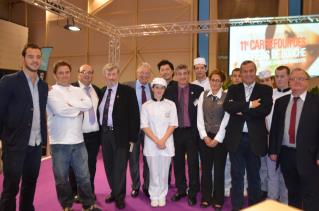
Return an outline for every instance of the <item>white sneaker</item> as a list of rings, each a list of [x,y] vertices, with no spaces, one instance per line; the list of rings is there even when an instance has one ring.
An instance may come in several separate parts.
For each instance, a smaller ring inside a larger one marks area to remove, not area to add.
[[[158,200],[151,200],[151,206],[154,207],[158,207],[159,205],[159,204]]]
[[[158,204],[161,208],[162,207],[166,205],[166,200],[165,199],[161,199],[161,201],[160,199]]]

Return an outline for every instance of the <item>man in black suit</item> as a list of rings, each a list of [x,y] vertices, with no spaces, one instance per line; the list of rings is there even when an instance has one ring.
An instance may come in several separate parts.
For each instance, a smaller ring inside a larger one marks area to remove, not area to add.
[[[48,85],[38,77],[37,73],[41,62],[41,50],[37,45],[31,44],[27,44],[22,52],[22,58],[23,64],[22,71],[12,74],[4,76],[0,81],[0,120],[2,127],[1,136],[3,147],[3,172],[4,176],[3,185],[3,190],[1,195],[0,206],[1,211],[16,211],[16,196],[19,190],[20,180],[22,176],[19,211],[30,211],[34,210],[33,203],[36,185],[40,167],[42,150],[42,146],[46,146],[47,140],[46,108],[48,92]]]
[[[91,98],[93,106],[89,111],[85,111],[84,115],[82,128],[85,145],[87,150],[88,158],[88,169],[89,167],[91,186],[94,195],[94,180],[96,172],[97,155],[99,151],[100,145],[100,138],[99,125],[97,120],[98,118],[97,108],[100,97],[100,89],[92,83],[94,71],[92,67],[87,64],[85,64],[79,67],[78,74],[78,81],[71,84],[74,86],[82,88],[89,97]],[[74,173],[72,169],[70,169],[70,178],[69,176],[71,186],[75,197],[75,201],[78,201],[77,184]]]
[[[289,77],[289,82],[291,90],[291,95],[286,95],[276,100],[274,110],[270,134],[270,140],[269,153],[272,160],[277,161],[280,165],[288,191],[288,204],[295,207],[309,211],[319,211],[319,96],[307,92],[310,77],[307,72],[300,68],[296,68],[291,73]]]
[[[119,75],[119,68],[112,64],[106,64],[103,68],[103,73],[106,80],[106,85],[102,90],[102,96],[99,106],[99,111],[100,115],[99,120],[101,127],[101,141],[104,165],[107,177],[111,190],[111,194],[106,197],[105,201],[108,203],[115,201],[117,208],[122,209],[125,207],[124,199],[126,192],[126,174],[129,152],[134,142],[138,141],[138,134],[140,129],[139,112],[138,105],[134,89],[128,86],[118,83]]]
[[[270,113],[272,106],[272,90],[270,87],[256,83],[256,66],[254,62],[247,60],[242,63],[240,67],[241,71],[242,83],[235,85],[229,87],[224,103],[224,110],[230,114],[230,118],[226,130],[224,145],[230,154],[231,168],[231,176],[232,180],[231,197],[233,210],[238,210],[242,208],[244,199],[243,193],[245,168],[246,168],[248,181],[248,204],[251,205],[255,204],[260,201],[261,193],[259,170],[260,170],[260,156],[264,156],[267,152],[267,131],[265,121],[265,117]]]
[[[167,83],[167,88],[171,86],[172,85],[176,85],[177,83],[174,79],[173,81],[174,73],[174,65],[168,60],[161,60],[157,65],[159,71],[159,75],[160,77],[165,79]]]
[[[176,106],[178,114],[179,125],[173,133],[174,137],[175,155],[173,159],[174,163],[174,169],[177,192],[172,198],[173,201],[179,201],[182,197],[186,196],[186,192],[187,188],[185,170],[185,155],[187,155],[189,181],[188,198],[188,203],[191,207],[196,204],[196,195],[199,190],[199,171],[198,148],[199,141],[200,139],[197,128],[197,104],[199,96],[204,89],[197,85],[189,83],[189,71],[186,65],[182,64],[177,66],[175,71],[177,80],[177,84],[174,84],[167,88],[165,95],[166,98],[173,101]]]
[[[142,63],[137,70],[137,80],[128,82],[125,84],[131,87],[135,90],[140,112],[141,110],[142,104],[151,99],[152,94],[151,87],[149,82],[151,75],[151,66],[147,63]],[[144,147],[144,139],[145,135],[143,131],[140,130],[138,139],[136,143],[134,144],[133,149],[129,157],[129,164],[130,172],[132,180],[132,189],[131,196],[134,198],[138,196],[140,187],[140,172],[139,168],[140,156],[140,146]],[[150,197],[148,190],[149,186],[149,170],[145,155],[143,157],[143,187],[142,187],[144,194],[148,197]]]

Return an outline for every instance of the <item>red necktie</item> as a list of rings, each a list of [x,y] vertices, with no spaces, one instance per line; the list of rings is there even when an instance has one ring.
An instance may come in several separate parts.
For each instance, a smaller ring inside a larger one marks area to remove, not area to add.
[[[141,86],[142,90],[141,100],[142,102],[140,103],[144,104],[147,100],[146,96],[145,87],[144,85]]]
[[[293,100],[293,104],[291,110],[290,118],[289,133],[289,143],[291,144],[295,144],[295,130],[296,120],[297,106],[297,102],[299,98],[300,97],[294,97]]]

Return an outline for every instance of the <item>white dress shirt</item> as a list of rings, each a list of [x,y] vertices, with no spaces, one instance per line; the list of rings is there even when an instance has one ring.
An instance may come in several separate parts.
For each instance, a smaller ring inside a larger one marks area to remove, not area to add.
[[[210,90],[211,89],[208,77],[206,77],[206,79],[201,81],[197,80],[193,81],[192,84],[195,84],[200,86],[204,88],[205,92],[206,90]]]
[[[200,96],[198,101],[197,112],[197,127],[199,132],[200,138],[203,140],[206,136],[207,138],[207,133],[205,128],[204,117],[203,109],[204,93],[206,92],[202,92]],[[214,139],[221,143],[223,142],[223,138],[218,138],[223,135],[221,134],[220,133],[224,132],[220,129],[219,129]],[[217,93],[215,96],[219,99],[222,97],[223,89],[222,91],[222,87]],[[210,90],[207,94],[207,96],[211,96],[212,97],[214,96]],[[220,127],[221,129],[222,125],[220,125]],[[227,122],[228,124],[228,121]]]
[[[89,121],[89,111],[85,111],[84,114],[82,129],[83,133],[89,133],[99,131],[99,125],[97,119],[97,110],[99,99],[95,90],[91,84],[88,86],[90,87],[89,91],[91,98],[91,99],[93,106],[95,118],[96,121],[92,124]],[[86,92],[85,88],[86,86],[82,83],[79,81],[78,80],[79,86],[84,92]]]
[[[178,123],[177,112],[176,108],[175,103],[169,100],[165,99],[164,100],[158,101],[150,100],[146,102],[142,105],[141,118],[141,129],[146,128],[150,128],[151,130],[158,139],[162,138],[167,131],[168,127],[173,126],[178,127]],[[166,148],[162,150],[158,148],[154,142],[146,135],[145,136],[143,154],[146,156],[167,156],[171,157],[175,155],[175,151],[173,138],[173,134],[171,134],[165,144]]]
[[[72,86],[66,86],[54,85],[50,91],[49,91],[47,107],[48,119],[49,138],[51,144],[77,144],[83,142],[82,123],[83,117],[82,113],[88,110],[92,107],[91,99],[87,95],[81,88]]]

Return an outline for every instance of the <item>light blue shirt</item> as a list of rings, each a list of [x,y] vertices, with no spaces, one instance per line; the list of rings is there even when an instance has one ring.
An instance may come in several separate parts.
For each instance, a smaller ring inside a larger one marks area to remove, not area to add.
[[[139,111],[141,111],[142,101],[142,87],[141,87],[142,85],[139,80],[136,80],[135,86],[135,90],[138,102],[139,107]],[[147,101],[151,99],[151,92],[149,84],[148,83],[143,86],[145,87],[146,99]]]
[[[110,101],[108,113],[108,122],[107,126],[113,127],[113,121],[112,116],[114,103],[118,86],[118,82],[117,84],[111,87],[107,87],[106,91],[105,92],[99,107],[100,117],[99,121],[101,126],[103,121],[104,110],[106,99],[108,94],[108,90],[111,89],[112,89]]]
[[[33,107],[33,113],[31,131],[29,141],[29,146],[36,146],[40,145],[41,141],[41,136],[40,117],[40,113],[39,96],[38,87],[39,77],[36,78],[35,83],[36,84],[33,84],[31,78],[29,78],[27,74],[24,71],[25,76],[26,76],[30,91],[31,97],[32,97]]]

